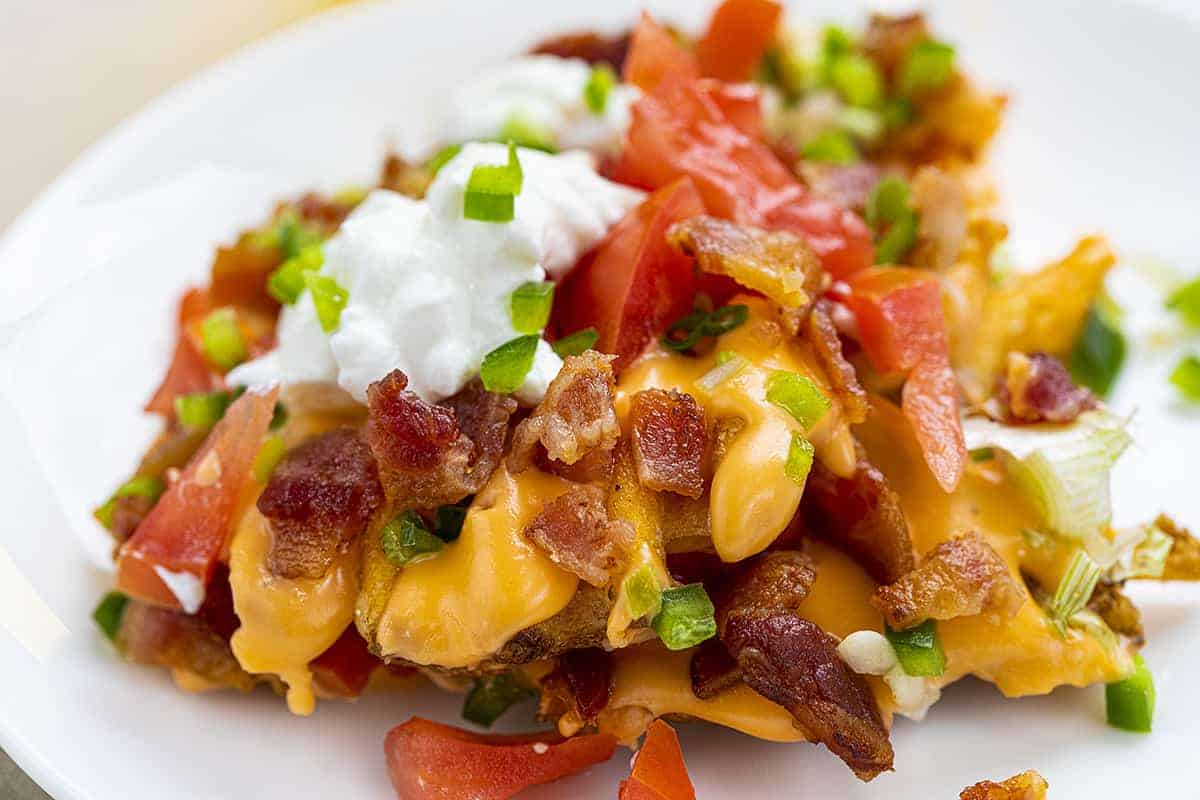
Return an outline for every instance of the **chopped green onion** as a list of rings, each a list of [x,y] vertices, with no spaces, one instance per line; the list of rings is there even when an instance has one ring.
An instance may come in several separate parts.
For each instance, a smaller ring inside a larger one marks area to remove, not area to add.
[[[277,401],[273,410],[272,417],[269,426],[269,431],[277,431],[287,423],[289,416],[286,406],[282,403]]]
[[[1152,675],[1140,653],[1134,656],[1135,668],[1133,674],[1123,680],[1106,685],[1106,703],[1107,721],[1111,726],[1132,732],[1147,733],[1151,732],[1156,696]]]
[[[838,25],[828,24],[823,29],[821,39],[821,48],[823,60],[830,61],[850,52],[854,43],[853,38],[849,32]]]
[[[288,212],[281,219],[276,229],[276,238],[281,254],[285,260],[295,257],[306,247],[319,244],[323,238],[319,232],[299,221],[293,212]]]
[[[661,340],[663,345],[670,349],[682,352],[692,349],[704,336],[718,336],[737,328],[745,322],[749,314],[748,306],[741,304],[730,304],[707,313],[701,310],[696,310],[672,323],[664,334]]]
[[[444,543],[441,539],[429,532],[423,520],[415,511],[409,510],[397,516],[382,527],[380,534],[380,542],[386,558],[395,566],[400,567],[420,557],[435,553],[441,549]]]
[[[94,517],[107,529],[111,529],[113,512],[117,498],[131,496],[147,497],[155,503],[165,490],[165,484],[158,477],[141,475],[133,477],[117,489],[106,502],[93,512]]]
[[[555,341],[552,346],[556,354],[563,358],[580,354],[593,347],[598,340],[598,333],[594,327],[588,327],[570,334]]]
[[[873,143],[883,134],[885,127],[882,115],[878,112],[863,108],[842,108],[837,115],[837,125],[863,143]]]
[[[519,147],[538,150],[550,153],[558,152],[555,137],[552,130],[539,125],[528,117],[518,113],[511,116],[506,120],[495,140],[501,143],[509,143]]]
[[[866,220],[872,228],[877,229],[887,224],[896,222],[911,211],[909,204],[910,188],[902,178],[889,176],[880,180],[871,191],[866,202]]]
[[[716,358],[716,365],[723,365],[740,357],[736,351],[732,350],[722,350],[717,353]]]
[[[829,64],[829,80],[835,90],[852,106],[863,108],[875,108],[882,102],[884,93],[883,78],[875,64],[868,57],[855,53],[847,53],[836,58]]]
[[[236,312],[232,308],[226,307],[212,311],[201,322],[201,344],[204,355],[210,363],[223,370],[231,369],[244,361],[248,354],[246,343],[238,325]]]
[[[490,352],[484,357],[480,370],[480,375],[485,389],[490,392],[509,394],[518,391],[532,367],[540,338],[535,333],[515,338],[501,345]]]
[[[509,672],[479,678],[465,699],[461,715],[469,721],[488,728],[513,705],[537,696],[537,692],[517,679]]]
[[[1047,610],[1053,620],[1060,626],[1065,625],[1068,620],[1086,606],[1103,571],[1099,565],[1082,549],[1075,553],[1062,577],[1050,602]]]
[[[1170,376],[1171,383],[1189,400],[1195,402],[1200,402],[1200,357],[1192,354],[1183,357],[1173,370]]]
[[[1167,299],[1166,307],[1179,313],[1189,325],[1200,327],[1200,276],[1174,290]]]
[[[651,622],[652,626],[668,649],[679,650],[690,648],[716,635],[715,609],[703,586],[697,583],[665,589],[661,593],[661,609]]]
[[[717,365],[695,381],[695,387],[705,393],[710,395],[717,387],[738,374],[749,364],[748,360],[733,351],[722,351],[717,357]],[[728,357],[722,360],[723,355]]]
[[[899,88],[904,95],[910,96],[943,87],[952,77],[954,72],[955,52],[953,47],[945,43],[933,40],[925,40],[912,47],[902,63],[899,74]]]
[[[898,661],[906,674],[917,677],[935,677],[944,674],[946,663],[946,658],[938,637],[936,622],[931,618],[914,627],[899,632],[885,625],[885,634],[894,649]]]
[[[766,383],[766,399],[770,402],[786,411],[801,424],[806,431],[811,430],[832,407],[832,403],[820,390],[812,380],[795,372],[777,370],[772,372]]]
[[[662,593],[658,580],[653,570],[649,565],[643,564],[624,578],[620,589],[625,595],[629,614],[632,619],[638,619],[657,616],[661,607]]]
[[[1109,394],[1123,365],[1126,355],[1126,341],[1113,315],[1101,313],[1095,305],[1088,313],[1083,330],[1072,351],[1069,365],[1071,374],[1078,383],[1087,387],[1101,397],[1105,397]]]
[[[916,111],[912,103],[907,98],[897,97],[886,100],[883,105],[881,114],[884,125],[887,130],[896,130],[913,121],[916,116]]]
[[[545,327],[549,320],[554,294],[554,283],[546,281],[541,282],[526,282],[517,287],[511,294],[509,303],[511,320],[514,328],[518,333],[537,334]]]
[[[902,259],[916,243],[918,226],[918,220],[916,214],[910,212],[910,214],[893,223],[882,237],[877,241],[875,249],[875,263],[880,264],[898,264]]]
[[[834,130],[829,130],[811,139],[802,147],[801,154],[803,158],[810,161],[840,165],[849,165],[859,162],[859,154],[852,140],[844,131]]]
[[[291,305],[297,301],[305,288],[304,273],[318,271],[324,263],[323,252],[320,245],[309,245],[301,250],[297,255],[284,261],[269,277],[267,285],[268,293],[282,304]]]
[[[92,617],[107,639],[115,644],[125,610],[129,601],[128,597],[119,591],[113,591],[106,594],[101,600],[92,613]]]
[[[981,463],[991,461],[995,458],[995,452],[993,448],[989,447],[981,447],[970,450],[968,454],[972,462]]]
[[[427,165],[427,168],[433,176],[437,175],[443,167],[461,152],[463,144],[451,144],[443,147],[431,157]]]
[[[270,476],[285,452],[285,444],[283,438],[278,435],[271,435],[266,438],[254,460],[252,470],[255,480],[261,483],[265,483],[269,480]]]
[[[479,164],[473,168],[468,181],[464,197],[464,217],[473,220],[501,223],[511,221],[515,214],[515,198],[521,191],[523,183],[523,174],[514,144],[510,142],[508,148],[508,162],[504,165]]]
[[[805,484],[813,463],[815,451],[813,445],[801,434],[797,432],[792,435],[785,467],[785,475],[802,488]]]
[[[731,304],[716,309],[710,313],[702,325],[703,333],[709,336],[718,336],[735,329],[741,325],[748,319],[749,311],[748,306],[741,304]]]
[[[468,511],[467,507],[456,505],[443,505],[437,509],[435,517],[435,535],[440,539],[446,542],[454,541],[459,537]]]
[[[601,64],[593,67],[583,91],[585,104],[593,114],[603,114],[606,108],[610,92],[615,87],[617,80],[615,73],[609,65]]]
[[[206,392],[177,396],[174,401],[174,407],[177,419],[186,428],[193,430],[206,430],[214,426],[224,415],[231,402],[231,395],[225,391]]]
[[[303,276],[304,282],[311,293],[320,325],[325,333],[333,333],[340,324],[341,315],[348,302],[349,294],[334,278],[314,272],[305,272]]]

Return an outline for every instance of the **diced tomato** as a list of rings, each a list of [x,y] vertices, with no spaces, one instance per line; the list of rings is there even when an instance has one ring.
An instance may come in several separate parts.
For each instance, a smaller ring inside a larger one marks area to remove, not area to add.
[[[957,485],[966,463],[966,451],[959,414],[959,395],[957,383],[949,359],[940,288],[935,277],[920,270],[892,267],[873,267],[850,276],[846,281],[850,291],[843,300],[856,316],[860,342],[874,367],[882,372],[909,372],[902,396],[902,408],[913,427],[928,465],[942,487],[949,492]]]
[[[657,719],[650,723],[642,745],[635,755],[630,776],[620,784],[618,800],[695,800],[696,796],[694,788],[687,773],[678,738],[673,728]]]
[[[335,643],[310,663],[309,667],[318,686],[326,693],[345,698],[356,698],[362,693],[376,668],[382,666],[382,661],[369,651],[367,644],[358,632],[355,625],[351,623]]]
[[[716,8],[707,30],[697,44],[696,55],[703,75],[727,81],[745,81],[750,79],[773,40],[782,9],[779,4],[770,0],[726,0]]]
[[[210,294],[207,290],[193,287],[186,290],[180,301],[177,323],[179,330],[183,330],[189,323],[205,316],[214,306]]]
[[[616,739],[608,734],[581,735],[565,740],[553,733],[525,735],[483,735],[415,717],[388,732],[384,745],[391,780],[400,800],[504,800],[531,786],[550,782],[608,760],[615,750]]]
[[[207,586],[230,531],[233,515],[272,417],[279,390],[276,386],[267,392],[248,391],[232,404],[177,480],[170,485],[146,518],[120,549],[117,564],[117,587],[127,594],[147,602],[178,609],[184,605],[157,570],[165,570],[185,581],[193,578],[202,587]]]
[[[697,282],[691,260],[672,249],[666,242],[666,230],[677,221],[703,213],[703,205],[693,183],[685,178],[660,189],[622,219],[556,290],[555,321],[557,330],[564,335],[592,325],[599,334],[597,349],[617,355],[616,369],[624,368],[665,327],[691,310]]]
[[[147,412],[160,414],[169,418],[174,416],[174,401],[177,396],[217,390],[224,387],[223,378],[211,368],[201,353],[194,338],[188,335],[188,327],[208,313],[211,307],[208,293],[204,290],[193,288],[186,291],[181,299],[177,317],[177,339],[171,362],[162,382],[144,408]]]
[[[632,120],[622,155],[611,173],[619,181],[655,190],[685,176],[691,177],[703,198],[708,213],[737,222],[793,232],[806,238],[829,271],[839,278],[869,266],[874,255],[869,231],[861,218],[833,202],[813,196],[776,156],[762,138],[761,110],[746,95],[750,88],[709,80],[665,82],[637,102],[632,108]]]
[[[666,78],[676,81],[688,81],[700,76],[700,68],[694,55],[683,48],[667,29],[661,27],[648,13],[644,12],[633,32],[629,51],[623,66],[622,77],[623,81],[637,86],[645,91],[652,91]]]

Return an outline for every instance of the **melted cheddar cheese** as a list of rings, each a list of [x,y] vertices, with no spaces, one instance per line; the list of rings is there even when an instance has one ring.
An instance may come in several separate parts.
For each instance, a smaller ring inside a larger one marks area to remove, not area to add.
[[[526,540],[523,531],[545,504],[569,489],[570,483],[532,468],[513,476],[502,465],[472,503],[459,538],[426,560],[406,565],[396,578],[378,626],[376,640],[383,654],[415,663],[453,668],[473,666],[495,652],[520,630],[543,621],[562,610],[573,597],[579,579],[554,564],[547,555]]]
[[[241,624],[231,639],[233,653],[243,668],[250,673],[278,675],[287,685],[287,705],[294,714],[307,715],[314,711],[315,700],[308,663],[332,645],[352,621],[359,584],[359,549],[352,548],[340,555],[326,575],[318,579],[283,579],[272,574],[266,564],[271,535],[268,522],[251,502],[236,527],[230,548],[230,580],[235,609]]]
[[[624,420],[633,394],[648,388],[674,389],[692,395],[705,409],[709,419],[736,418],[745,423],[713,475],[710,497],[712,544],[723,561],[740,561],[765,549],[786,527],[797,511],[803,489],[785,475],[785,466],[793,432],[803,432],[799,423],[786,411],[765,399],[766,383],[772,372],[781,370],[799,373],[811,379],[834,403],[830,410],[806,436],[813,443],[816,458],[838,476],[852,475],[856,464],[854,441],[828,381],[809,344],[800,338],[786,336],[768,302],[760,298],[740,297],[734,301],[748,305],[750,313],[746,323],[720,336],[710,354],[696,358],[661,350],[651,350],[623,374],[617,388],[617,412]],[[708,392],[696,382],[716,366],[716,353],[731,349],[747,361],[746,367]]]

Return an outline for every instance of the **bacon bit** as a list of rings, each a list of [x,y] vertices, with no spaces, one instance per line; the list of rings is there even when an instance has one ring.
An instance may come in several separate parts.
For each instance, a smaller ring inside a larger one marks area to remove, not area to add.
[[[368,407],[367,441],[377,460],[385,493],[390,503],[396,508],[429,508],[454,503],[479,491],[498,465],[509,417],[516,409],[516,400],[484,391],[477,380],[457,395],[438,405],[429,404],[407,389],[408,378],[401,370],[395,370],[386,377],[368,387]]]
[[[550,384],[544,398],[529,416],[515,428],[508,465],[511,472],[518,473],[533,465],[538,443],[544,447],[549,458],[572,465],[594,450],[611,452],[621,433],[614,406],[615,382],[612,365],[614,357],[589,350],[581,355],[568,357],[559,373]]]
[[[726,689],[742,682],[741,672],[737,662],[720,640],[713,638],[705,641],[695,651],[690,662],[690,675],[693,694],[700,699],[710,699]]]
[[[881,611],[893,629],[904,630],[929,619],[945,620],[985,613],[1007,619],[1015,615],[1025,600],[1025,593],[1010,572],[1005,562],[978,532],[973,531],[940,544],[925,554],[917,568],[890,584],[879,588],[870,602]]]
[[[862,50],[890,77],[897,71],[911,48],[919,42],[930,38],[930,33],[926,24],[923,14],[915,13],[902,16],[878,14],[872,14],[861,44]]]
[[[982,781],[966,788],[960,794],[960,800],[1046,800],[1049,784],[1037,771],[1029,770],[998,783],[988,780]]]
[[[787,709],[803,729],[845,761],[861,780],[869,780],[892,767],[893,752],[872,694],[865,681],[842,662],[836,652],[836,640],[813,623],[800,617],[796,611],[817,576],[810,560],[798,552],[777,552],[758,557],[714,596],[719,637],[737,663],[744,682],[761,695]]]
[[[557,672],[562,677],[570,694],[574,709],[583,721],[593,721],[608,704],[612,690],[612,655],[602,648],[595,647],[570,651],[559,657]]]
[[[340,201],[315,192],[307,192],[295,202],[295,209],[301,220],[320,229],[323,234],[328,235],[334,233],[341,225],[352,210],[355,204]]]
[[[369,650],[366,642],[359,634],[354,624],[350,624],[335,643],[310,663],[309,666],[317,686],[324,694],[345,698],[356,698],[361,695],[375,670],[384,664]]]
[[[1200,580],[1200,542],[1185,528],[1176,524],[1171,518],[1165,515],[1160,515],[1153,524],[1174,540],[1172,548],[1167,558],[1162,580],[1174,580],[1195,581]]]
[[[1140,612],[1130,599],[1121,591],[1121,587],[1109,583],[1101,582],[1096,585],[1086,607],[1096,614],[1116,633],[1128,638],[1135,646],[1140,647],[1145,641]]]
[[[633,395],[630,409],[632,452],[639,482],[644,486],[655,491],[669,491],[693,498],[700,497],[704,488],[703,466],[707,443],[707,430],[703,411],[689,394],[650,388]]]
[[[694,788],[687,773],[678,738],[673,728],[657,718],[649,723],[644,740],[634,756],[629,777],[619,785],[618,800],[695,800],[696,796]]]
[[[1076,386],[1065,366],[1057,359],[1045,353],[1024,354],[1017,352],[1009,352],[1004,374],[999,378],[997,395],[1006,412],[1007,420],[1011,422],[1048,422],[1065,423],[1074,421],[1081,413],[1096,407],[1098,400],[1087,388]]]
[[[898,496],[891,488],[883,474],[866,459],[865,453],[860,447],[855,474],[850,478],[839,478],[818,462],[813,464],[801,503],[801,516],[806,530],[838,546],[850,555],[879,583],[891,583],[912,570],[915,565],[911,535]]]
[[[605,504],[606,492],[593,484],[574,488],[547,504],[524,531],[525,537],[545,552],[555,563],[596,587],[605,586],[620,567],[633,538],[633,531],[627,522],[609,519]]]
[[[538,469],[556,475],[574,483],[607,483],[611,480],[615,466],[614,450],[592,450],[575,463],[570,465],[549,458],[543,446],[536,446],[534,460]]]
[[[210,271],[209,303],[211,308],[229,305],[245,308],[253,308],[274,315],[279,311],[279,304],[268,292],[266,288],[268,277],[280,265],[282,258],[279,249],[273,246],[264,246],[257,243],[249,236],[244,236],[232,247],[218,247]]]
[[[592,31],[563,34],[541,41],[532,48],[530,52],[536,55],[551,55],[563,58],[581,59],[592,65],[607,64],[620,75],[630,44],[632,32],[627,30],[617,35],[603,35]]]
[[[784,307],[804,307],[825,288],[828,278],[812,248],[799,236],[786,232],[770,232],[748,226],[743,226],[709,216],[698,216],[675,224],[668,230],[668,241],[679,253],[696,258],[698,267],[703,271],[732,278],[745,287],[760,292]]]
[[[383,504],[383,495],[374,458],[361,432],[349,427],[327,432],[304,443],[286,454],[274,469],[267,485],[257,501],[258,510],[269,520],[272,536],[266,564],[273,574],[286,578],[319,578],[327,572],[341,548],[361,534],[372,516]]]
[[[831,200],[848,209],[863,213],[868,199],[871,192],[882,176],[882,171],[877,165],[867,162],[849,165],[836,165],[802,160],[799,165],[801,177],[812,191],[818,196]],[[787,161],[792,164],[796,159]]]
[[[487,735],[470,732],[415,717],[388,732],[384,745],[391,780],[400,800],[446,800],[469,797],[475,800],[506,800],[527,787],[557,780],[609,759],[616,748],[616,738],[607,734],[589,734],[565,740],[552,734]],[[533,749],[536,744],[545,745],[545,751]]]
[[[809,315],[805,327],[805,334],[826,374],[841,405],[846,421],[851,424],[859,424],[866,420],[869,408],[866,392],[859,382],[853,365],[844,357],[841,339],[830,315],[833,303],[823,299],[818,301]]]
[[[380,188],[396,192],[414,199],[423,199],[434,176],[433,173],[423,165],[411,163],[395,153],[389,153],[386,157],[380,174],[379,183]]]

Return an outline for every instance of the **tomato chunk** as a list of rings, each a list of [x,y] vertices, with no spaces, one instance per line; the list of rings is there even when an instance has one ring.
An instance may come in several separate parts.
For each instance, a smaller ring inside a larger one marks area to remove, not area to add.
[[[642,745],[635,755],[630,776],[620,784],[618,800],[695,800],[696,796],[694,788],[687,773],[678,738],[673,728],[657,718],[650,723]]]
[[[779,4],[770,0],[726,0],[716,8],[707,30],[697,44],[696,55],[703,75],[727,81],[745,81],[750,79],[773,40],[782,9]]]
[[[553,733],[522,735],[483,735],[415,717],[388,732],[384,745],[391,780],[400,800],[456,800],[461,797],[476,800],[504,800],[533,785],[547,783],[572,774],[609,759],[617,746],[615,738],[606,734],[581,735],[565,740]]]
[[[927,463],[940,485],[948,492],[957,486],[966,464],[966,451],[959,413],[959,391],[949,358],[939,283],[928,273],[909,268],[873,267],[851,276],[846,280],[850,290],[844,301],[856,316],[860,341],[874,367],[882,372],[910,372],[902,394],[902,410],[913,426]]]
[[[356,698],[362,693],[376,668],[382,666],[382,661],[369,651],[366,641],[359,634],[355,625],[351,624],[329,648],[310,663],[309,667],[319,687],[326,693],[345,698]]]
[[[694,55],[683,48],[670,33],[647,13],[643,13],[633,32],[629,51],[624,63],[622,73],[623,81],[637,86],[645,91],[653,91],[666,77],[674,80],[685,81],[700,77],[700,68]]]
[[[161,383],[143,409],[148,412],[160,414],[168,418],[174,417],[174,401],[176,397],[187,394],[213,391],[223,388],[224,384],[220,375],[212,369],[200,351],[193,336],[189,335],[188,328],[207,314],[211,307],[210,298],[206,291],[194,288],[187,290],[181,299],[178,314],[176,346],[168,369]]]
[[[248,391],[232,404],[179,477],[168,489],[120,550],[117,563],[117,587],[125,593],[146,602],[195,613],[230,531],[233,515],[272,417],[279,390],[277,386],[267,392]],[[163,571],[167,572],[167,579],[185,589],[183,598],[164,580]]]
[[[562,336],[590,326],[595,327],[599,335],[596,349],[619,356],[615,365],[618,371],[641,353],[648,343],[668,325],[691,310],[696,284],[692,260],[678,253],[667,244],[665,232],[674,222],[703,213],[704,207],[694,185],[686,177],[658,190],[622,219],[556,290],[555,325]]]

